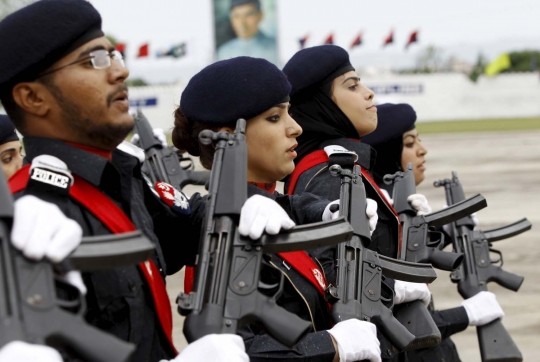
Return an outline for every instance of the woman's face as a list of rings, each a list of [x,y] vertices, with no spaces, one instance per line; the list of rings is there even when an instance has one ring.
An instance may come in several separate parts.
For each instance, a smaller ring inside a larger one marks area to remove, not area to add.
[[[16,140],[0,145],[0,157],[2,164],[2,168],[4,173],[8,179],[14,174],[22,167],[23,159],[22,153],[21,155],[22,147],[20,141]]]
[[[275,182],[280,180],[292,172],[295,166],[293,160],[297,155],[294,150],[297,146],[296,138],[302,133],[302,129],[290,116],[288,112],[290,106],[289,101],[278,105],[270,109],[262,114],[247,121],[246,134],[246,139],[248,150],[248,181],[270,183]]]
[[[425,164],[425,156],[427,153],[427,149],[422,144],[416,129],[409,130],[403,134],[403,147],[401,161],[402,169],[406,171],[408,162],[412,163],[416,184],[419,185],[424,179],[424,173],[426,169]]]
[[[377,126],[377,108],[373,103],[374,93],[360,82],[360,79],[355,71],[350,71],[333,80],[332,89],[332,99],[353,124],[357,131],[359,136],[362,137],[374,131]]]

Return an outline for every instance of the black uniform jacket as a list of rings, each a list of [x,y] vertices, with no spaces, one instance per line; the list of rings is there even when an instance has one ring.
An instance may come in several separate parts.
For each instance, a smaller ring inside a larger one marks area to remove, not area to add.
[[[399,241],[399,221],[377,192],[373,190],[370,186],[366,186],[366,196],[376,201],[378,206],[378,221],[376,229],[372,236],[369,248],[383,255],[396,258],[397,254],[397,248]],[[299,194],[307,192],[332,200],[340,199],[340,189],[341,181],[339,177],[332,176],[328,170],[329,164],[325,162],[311,168],[302,173],[297,182],[294,193]],[[361,167],[369,172],[375,163],[376,153],[369,145],[347,138],[341,138],[325,141],[319,146],[321,150],[330,145],[339,145],[350,151],[354,151],[358,156],[357,162]],[[332,284],[335,280],[335,247],[328,247],[315,250],[312,255],[317,258],[323,266],[328,282]],[[383,360],[396,359],[396,351],[386,339],[379,332],[378,336],[381,343],[381,349]],[[393,279],[386,278],[384,282],[393,288]],[[385,294],[385,298],[392,297]]]
[[[324,330],[331,328],[331,322],[326,302],[314,286],[277,255],[267,255],[269,263],[275,267],[279,273],[283,273],[285,277],[285,282],[283,294],[278,300],[278,304],[305,320],[312,322],[314,332],[308,334],[304,339],[291,349],[284,346],[268,335],[261,325],[253,324],[241,329],[238,333],[243,337],[246,347],[251,362],[264,361],[298,361],[331,362],[336,354],[330,334]],[[305,224],[320,221],[328,201],[306,193],[300,196],[289,196],[276,193],[270,194],[250,184],[248,191],[250,195],[259,194],[276,200],[288,213],[291,218],[298,224]]]
[[[192,263],[198,250],[198,237],[201,226],[193,227],[193,223],[198,224],[188,217],[180,217],[173,214],[167,206],[155,197],[142,178],[139,161],[133,157],[119,150],[113,152],[112,161],[54,139],[27,137],[24,140],[27,161],[31,162],[37,156],[45,154],[54,156],[65,162],[72,173],[81,177],[102,191],[121,208],[134,224],[140,230],[155,243],[156,248],[152,259],[163,275],[172,274],[179,270],[183,265]],[[137,345],[137,350],[132,360],[157,362],[162,359],[171,359],[173,355],[162,331],[154,309],[152,297],[137,266],[131,266],[82,274],[88,290],[86,320],[101,329]],[[48,195],[35,195],[57,204],[67,217],[76,221],[82,228],[84,236],[107,235],[111,232],[86,209],[68,197],[63,200],[57,198],[47,199]],[[197,209],[200,197],[196,196],[190,200]],[[191,237],[191,230],[196,231]]]

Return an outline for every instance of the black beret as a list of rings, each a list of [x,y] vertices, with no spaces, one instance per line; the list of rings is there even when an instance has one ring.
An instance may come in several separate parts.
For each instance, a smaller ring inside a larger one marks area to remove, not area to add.
[[[253,4],[257,7],[256,8],[260,10],[260,1],[258,0],[231,0],[230,10],[231,8],[231,11],[234,7],[247,4]]]
[[[14,85],[23,81],[32,81],[41,73],[63,57],[84,44],[96,38],[104,35],[101,29],[101,16],[89,2],[84,0],[40,0],[11,14],[0,22],[0,93],[9,92]]]
[[[250,119],[257,116],[280,103],[288,101],[291,87],[285,75],[273,64],[263,59],[248,57],[237,57],[226,60],[219,61],[203,69],[190,80],[181,97],[180,106],[184,114],[189,120],[212,125],[227,125],[234,124],[238,118]]]
[[[291,97],[298,93],[313,86],[320,86],[332,80],[345,73],[354,69],[350,62],[348,52],[344,49],[338,46],[332,45],[322,45],[308,48],[298,51],[287,63],[282,70],[287,76],[292,86]]]
[[[15,131],[15,128],[8,116],[4,115],[0,115],[0,145],[9,142],[19,140],[19,138]]]
[[[412,107],[408,104],[391,104],[389,103],[385,104],[377,105],[378,123],[375,131],[363,137],[361,141],[375,147],[395,139],[402,139],[402,134],[414,128],[415,129],[416,113]]]

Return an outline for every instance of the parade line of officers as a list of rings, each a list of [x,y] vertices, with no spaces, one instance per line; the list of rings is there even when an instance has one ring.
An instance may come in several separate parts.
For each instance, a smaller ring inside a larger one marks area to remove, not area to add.
[[[195,265],[206,198],[196,193],[189,198],[189,213],[177,212],[156,196],[141,174],[142,151],[124,141],[134,127],[125,82],[129,74],[120,55],[102,32],[100,14],[85,0],[42,0],[21,9],[0,21],[0,99],[9,117],[1,116],[1,163],[7,178],[42,164],[72,174],[110,199],[133,224],[155,243],[155,251],[147,264],[159,277],[153,281],[146,278],[137,265],[90,273],[69,272],[63,277],[86,295],[86,322],[137,346],[132,361],[370,361],[460,361],[450,336],[470,326],[480,326],[504,315],[493,294],[485,291],[463,302],[461,306],[446,310],[430,310],[444,340],[438,347],[401,353],[379,343],[375,324],[355,319],[333,324],[326,303],[319,290],[335,277],[335,247],[310,251],[315,278],[308,279],[298,272],[295,260],[286,261],[278,255],[270,255],[271,263],[286,276],[284,290],[277,304],[312,324],[312,331],[293,348],[286,348],[269,336],[259,324],[251,324],[239,330],[237,335],[207,335],[177,352],[161,317],[163,305],[155,303],[155,290],[163,292],[165,276],[177,273],[182,267]],[[328,44],[298,51],[281,70],[266,60],[245,56],[219,61],[201,70],[189,82],[174,113],[173,145],[199,158],[204,168],[211,169],[215,148],[199,142],[198,133],[207,129],[233,132],[237,118],[247,119],[246,138],[248,153],[248,199],[243,207],[238,232],[255,240],[265,233],[277,234],[281,229],[336,218],[338,212],[329,207],[339,199],[340,180],[327,172],[327,162],[304,169],[293,185],[286,183],[290,196],[275,192],[276,182],[287,178],[303,158],[330,145],[357,153],[359,166],[369,171],[385,193],[368,194],[367,209],[372,237],[370,249],[390,257],[396,257],[399,222],[387,205],[392,205],[392,193],[382,181],[383,175],[401,170],[412,162],[416,183],[423,182],[427,152],[415,128],[416,113],[408,104],[373,105],[374,93],[362,84],[344,49]],[[82,237],[115,233],[89,209],[66,194],[49,197],[31,188],[17,191],[11,244],[29,258],[59,263],[79,245]],[[16,340],[0,348],[0,362],[52,361],[72,360],[64,351]],[[427,306],[432,296],[425,284],[394,281],[395,305],[421,299]],[[424,195],[414,194],[408,199],[419,215],[432,211]],[[24,136],[24,159],[15,129]]]

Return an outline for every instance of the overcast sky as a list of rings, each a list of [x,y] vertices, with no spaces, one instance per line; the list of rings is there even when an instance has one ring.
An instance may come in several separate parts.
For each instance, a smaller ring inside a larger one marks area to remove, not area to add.
[[[281,58],[283,63],[299,49],[298,39],[309,34],[308,46],[321,44],[330,33],[334,33],[335,43],[348,49],[355,36],[362,30],[364,45],[350,52],[354,62],[363,66],[382,66],[391,68],[410,67],[423,47],[431,44],[445,49],[447,55],[454,55],[472,62],[480,51],[491,59],[505,51],[525,49],[540,49],[540,2],[529,0],[384,0],[377,1],[352,0],[277,0],[278,26]],[[146,76],[150,81],[169,82],[187,78],[211,61],[213,56],[213,33],[212,0],[90,0],[103,17],[104,31],[129,44],[128,58],[132,76]],[[152,56],[159,49],[184,41],[188,43],[189,55],[183,59],[137,60],[131,58],[138,47],[145,42],[149,42]],[[419,30],[419,43],[404,51],[404,44],[413,30]],[[380,45],[391,29],[395,30],[394,44],[383,49]]]

